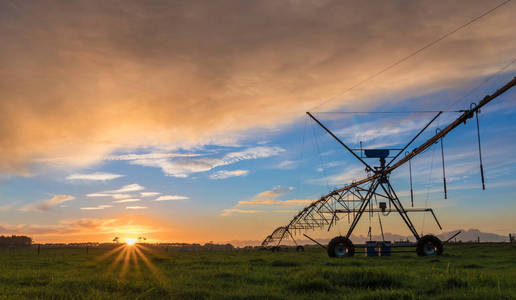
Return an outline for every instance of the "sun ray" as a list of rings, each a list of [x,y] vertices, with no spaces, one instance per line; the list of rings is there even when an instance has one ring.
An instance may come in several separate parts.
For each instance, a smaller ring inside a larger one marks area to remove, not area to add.
[[[122,265],[120,273],[121,274],[119,276],[124,279],[127,274],[129,266],[129,261],[130,253],[134,251],[134,247],[126,247],[125,253],[122,259]]]
[[[136,245],[138,246],[134,248],[136,253],[146,266],[151,272],[155,277],[163,288],[167,289],[171,286],[167,279],[158,269],[145,255],[140,249],[140,245]]]
[[[112,249],[105,253],[93,260],[95,264],[107,259],[111,256],[115,254],[117,252],[123,250],[124,246],[122,245]]]
[[[114,271],[123,257],[127,252],[127,247],[123,247],[123,249],[118,255],[112,262],[107,269],[107,272],[114,272]]]
[[[111,249],[90,261],[94,264],[110,259],[111,261],[105,271],[109,273],[118,273],[118,275],[121,279],[125,279],[130,275],[132,276],[143,277],[144,273],[140,264],[140,259],[143,263],[143,264],[158,281],[160,285],[168,290],[170,285],[169,281],[153,263],[149,257],[164,258],[164,259],[169,258],[165,254],[150,247],[129,241],[115,248]]]
[[[135,252],[134,250],[130,252],[130,258],[132,262],[133,260],[134,267],[137,277],[143,277],[139,263],[138,256],[137,258],[136,251]]]
[[[155,257],[162,258],[168,258],[167,256],[160,251],[158,251],[154,249],[141,244],[138,244],[138,248],[142,250],[142,253],[145,253],[151,255]]]

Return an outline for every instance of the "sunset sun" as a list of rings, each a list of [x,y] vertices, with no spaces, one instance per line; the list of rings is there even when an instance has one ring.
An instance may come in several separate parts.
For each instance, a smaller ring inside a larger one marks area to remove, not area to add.
[[[126,237],[125,242],[128,246],[133,246],[135,244],[136,240],[135,238],[127,238]]]

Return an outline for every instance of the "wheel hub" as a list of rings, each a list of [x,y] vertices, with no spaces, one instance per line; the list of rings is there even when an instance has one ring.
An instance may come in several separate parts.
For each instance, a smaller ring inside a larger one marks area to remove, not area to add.
[[[335,248],[335,252],[336,256],[342,257],[343,256],[347,256],[349,255],[349,251],[347,247],[344,243],[338,243]]]
[[[425,255],[435,255],[437,251],[437,249],[433,243],[429,242],[427,244],[426,242],[423,248]]]

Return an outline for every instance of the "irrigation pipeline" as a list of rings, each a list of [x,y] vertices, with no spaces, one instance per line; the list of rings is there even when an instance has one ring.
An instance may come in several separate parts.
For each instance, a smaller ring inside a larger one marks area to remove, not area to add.
[[[510,89],[516,85],[516,77],[515,77],[491,95],[486,96],[475,106],[463,112],[463,114],[445,128],[438,132],[424,143],[402,158],[392,166],[388,167],[382,172],[355,182],[340,189],[335,190],[320,198],[323,199],[336,195],[341,192],[358,186],[383,176],[390,173],[410,160],[437,142],[447,134],[457,127],[462,123],[466,123],[467,120],[473,117],[476,112],[485,105]]]
[[[286,234],[290,234],[291,227],[303,218],[311,218],[306,222],[302,222],[300,226],[293,228],[294,230],[313,229],[314,227],[329,226],[328,231],[338,219],[337,214],[342,211],[327,207],[325,203],[329,199],[337,199],[341,197],[340,193],[347,192],[356,189],[360,192],[368,193],[365,197],[367,201],[363,202],[362,205],[367,205],[374,192],[380,181],[396,169],[408,162],[413,158],[427,150],[445,136],[462,123],[466,123],[467,120],[475,117],[475,113],[479,111],[483,106],[504,93],[516,85],[516,77],[515,77],[491,95],[487,95],[476,106],[470,106],[469,110],[464,110],[460,116],[425,142],[401,158],[391,166],[391,162],[381,169],[374,170],[345,144],[322,124],[318,123],[331,135],[348,150],[371,171],[375,174],[368,177],[354,182],[340,189],[336,189],[324,196],[312,202],[295,215],[286,226],[279,227],[270,235],[265,239],[262,245],[273,241],[279,244]],[[319,205],[329,210],[327,212],[333,212],[331,221],[327,220],[317,209],[315,217],[311,215],[313,208]],[[349,235],[360,218],[360,211],[365,211],[361,205],[358,211],[359,215],[355,216],[348,232]],[[413,231],[415,238],[420,239],[412,224],[407,223],[406,218],[402,217]],[[360,186],[369,182],[373,182],[368,189],[360,188]],[[355,213],[355,209],[351,210],[346,206],[344,212],[351,212]],[[408,210],[400,211],[397,205],[396,208],[401,214],[409,212]],[[388,192],[382,187],[388,196],[392,192],[391,187]],[[400,153],[404,151],[412,141],[407,146],[401,149]],[[317,123],[317,118],[312,117]],[[312,114],[308,113],[309,117]],[[355,193],[351,192],[352,196]]]

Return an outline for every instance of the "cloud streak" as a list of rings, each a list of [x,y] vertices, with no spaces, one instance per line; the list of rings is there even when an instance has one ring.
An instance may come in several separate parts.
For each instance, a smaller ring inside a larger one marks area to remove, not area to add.
[[[111,180],[125,176],[120,174],[107,173],[99,172],[94,172],[96,173],[84,174],[78,173],[72,174],[66,177],[67,180],[77,180],[96,181],[104,181]]]
[[[54,207],[68,201],[74,200],[75,198],[74,196],[66,195],[56,195],[49,199],[42,202],[33,204],[33,203],[24,206],[19,210],[26,211],[38,210],[41,211],[48,211],[52,209]]]
[[[82,210],[102,210],[104,209],[114,207],[111,205],[97,205],[99,206],[89,207],[83,207],[79,208]]]
[[[228,216],[235,213],[242,213],[244,214],[266,212],[283,212],[290,211],[292,210],[278,209],[282,207],[303,206],[312,202],[313,200],[298,199],[284,200],[279,200],[277,198],[290,192],[295,188],[292,187],[276,187],[276,188],[259,193],[253,199],[240,201],[232,208],[222,210],[220,214],[222,216]],[[259,210],[255,209],[244,209],[244,207],[259,207],[263,208]]]
[[[241,151],[231,152],[219,158],[207,157],[196,158],[188,159],[184,158],[176,160],[160,159],[136,159],[131,161],[131,164],[144,166],[161,168],[166,175],[182,178],[188,177],[192,173],[206,172],[218,167],[233,164],[242,161],[269,157],[277,155],[285,151],[285,150],[279,147],[260,146],[246,149]],[[222,171],[223,173],[228,171]],[[242,170],[237,171],[241,172]]]
[[[119,189],[108,191],[102,192],[105,193],[109,193],[113,194],[124,193],[140,191],[145,189],[144,187],[138,184],[131,184],[123,186]]]
[[[142,192],[140,193],[141,197],[151,197],[156,196],[162,193],[159,192]]]
[[[131,198],[129,199],[125,199],[113,201],[113,203],[125,203],[138,202],[142,200],[135,198]]]
[[[263,212],[260,210],[240,209],[238,208],[231,208],[229,209],[224,209],[221,213],[220,215],[223,216],[228,216],[235,213],[246,214],[253,214]]]
[[[225,170],[222,170],[215,172],[208,177],[211,179],[216,179],[214,180],[221,179],[226,179],[232,177],[236,177],[245,176],[250,172],[247,170],[237,170],[229,171]]]
[[[189,199],[189,198],[185,196],[175,195],[164,195],[155,199],[154,201],[170,201],[185,200]]]
[[[126,206],[126,209],[131,210],[137,210],[146,209],[149,207],[143,206]]]
[[[111,197],[114,199],[125,199],[130,198],[133,196],[132,195],[128,193],[140,191],[145,189],[146,188],[138,184],[131,184],[123,186],[121,188],[114,190],[103,191],[103,192],[90,193],[85,196],[90,197]]]

